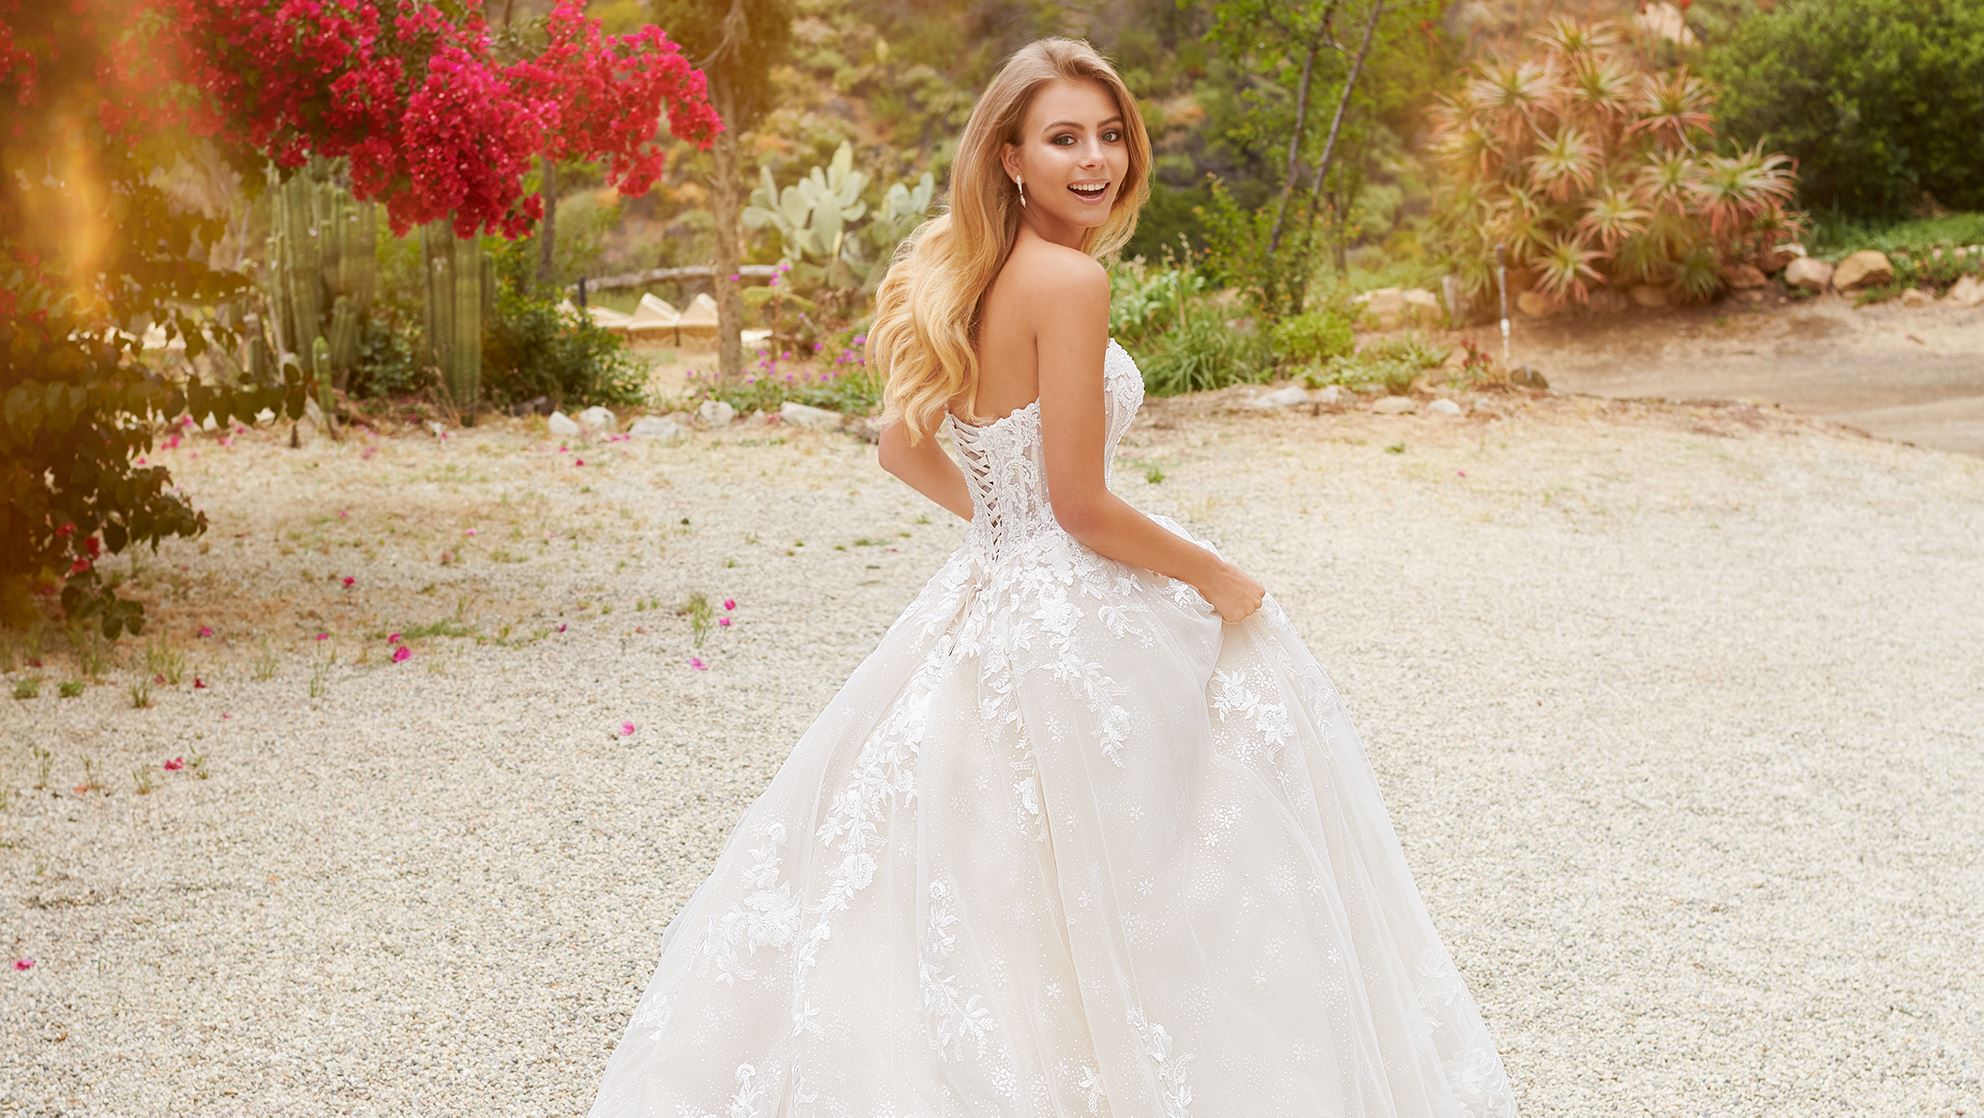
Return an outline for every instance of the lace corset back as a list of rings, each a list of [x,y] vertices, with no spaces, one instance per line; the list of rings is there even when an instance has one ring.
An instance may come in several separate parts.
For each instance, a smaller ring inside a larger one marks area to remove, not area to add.
[[[966,424],[950,413],[946,418],[975,506],[965,542],[986,562],[1011,554],[1023,539],[1055,524],[1046,484],[1039,398],[1021,408],[985,425]],[[1105,351],[1104,390],[1107,418],[1104,459],[1105,482],[1111,477],[1117,444],[1144,399],[1143,377],[1128,353],[1111,338]]]

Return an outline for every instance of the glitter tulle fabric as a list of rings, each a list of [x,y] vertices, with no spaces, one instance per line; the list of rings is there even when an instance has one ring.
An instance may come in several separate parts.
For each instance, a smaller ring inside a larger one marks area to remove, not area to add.
[[[659,964],[605,1070],[592,1118],[701,1118],[1113,1115],[1117,1118],[1514,1114],[1512,1092],[1493,1042],[1416,889],[1357,734],[1335,689],[1271,594],[1249,619],[1227,624],[1190,585],[1097,555],[1060,529],[1048,503],[1037,402],[982,427],[946,419],[974,497],[966,536],[804,733],[763,793],[743,811],[709,875],[663,932]],[[1109,460],[1142,402],[1142,376],[1114,340],[1105,359]],[[1162,515],[1163,527],[1214,548]]]

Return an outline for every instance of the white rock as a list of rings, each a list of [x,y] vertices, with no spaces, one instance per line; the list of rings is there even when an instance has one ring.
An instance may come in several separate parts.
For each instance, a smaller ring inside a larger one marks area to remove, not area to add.
[[[1929,292],[1921,288],[1911,287],[1901,292],[1900,301],[1904,306],[1922,306],[1934,301],[1934,296]]]
[[[1417,407],[1416,401],[1412,398],[1407,396],[1387,396],[1378,400],[1373,406],[1373,411],[1381,414],[1396,415],[1413,413]]]
[[[1788,285],[1822,293],[1830,284],[1834,269],[1829,262],[1806,256],[1802,256],[1793,260],[1785,267],[1784,278]]]
[[[575,437],[581,433],[581,429],[579,425],[561,411],[554,411],[548,419],[547,424],[551,434],[563,438]]]
[[[667,444],[680,443],[688,435],[684,428],[672,418],[665,417],[643,416],[635,421],[629,429],[630,436],[640,439],[655,439]]]
[[[1969,307],[1984,306],[1984,283],[1977,276],[1965,275],[1958,280],[1949,290],[1944,297],[1946,301],[1956,306]]]
[[[711,399],[703,402],[698,409],[697,414],[702,421],[712,427],[722,427],[730,425],[736,417],[735,409],[725,401]]]
[[[1322,404],[1335,405],[1342,403],[1343,391],[1340,385],[1332,384],[1326,386],[1319,391],[1315,399]]]
[[[1452,399],[1443,397],[1431,401],[1426,408],[1426,413],[1447,416],[1459,416],[1463,414],[1464,410],[1461,405]]]
[[[276,413],[272,410],[265,407],[257,412],[254,418],[256,423],[261,424],[269,423],[274,421],[276,417]]]
[[[577,416],[577,421],[595,432],[613,433],[618,431],[618,421],[613,412],[602,406],[595,405],[584,410]]]
[[[1428,323],[1437,323],[1444,320],[1446,312],[1438,296],[1431,291],[1419,288],[1409,288],[1402,291],[1405,304],[1405,314],[1408,319]]]
[[[1250,403],[1251,407],[1267,410],[1289,407],[1308,402],[1309,397],[1305,389],[1298,385],[1290,385],[1255,397]]]
[[[786,401],[781,406],[778,413],[780,419],[789,424],[824,430],[837,430],[841,425],[842,419],[840,413],[830,410],[802,404],[792,401]]]

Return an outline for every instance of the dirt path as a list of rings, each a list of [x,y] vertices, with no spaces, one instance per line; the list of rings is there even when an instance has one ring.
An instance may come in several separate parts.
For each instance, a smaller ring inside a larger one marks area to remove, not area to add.
[[[1909,308],[1894,301],[1856,309],[1844,298],[1826,297],[1807,301],[1771,301],[1751,307],[1732,303],[1581,319],[1515,322],[1512,359],[1538,367],[1557,390],[1620,397],[1752,399],[1779,403],[1790,411],[1855,426],[1879,438],[1984,456],[1984,308],[1960,308],[1937,304]]]

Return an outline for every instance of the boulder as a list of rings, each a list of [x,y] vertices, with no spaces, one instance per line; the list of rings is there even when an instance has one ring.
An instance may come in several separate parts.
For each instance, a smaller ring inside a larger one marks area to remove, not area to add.
[[[1408,414],[1414,412],[1418,405],[1412,397],[1395,395],[1381,398],[1373,406],[1372,410],[1380,414],[1393,415]]]
[[[1945,301],[1957,306],[1966,307],[1975,307],[1984,306],[1984,281],[1973,275],[1965,275],[1956,282],[1945,295]]]
[[[1633,303],[1639,306],[1649,308],[1662,308],[1672,306],[1674,301],[1672,294],[1664,288],[1652,285],[1641,284],[1630,288],[1628,293]]]
[[[1788,242],[1760,250],[1756,260],[1757,267],[1767,274],[1775,274],[1789,266],[1791,262],[1806,255],[1804,247],[1796,242]]]
[[[1893,266],[1886,255],[1876,250],[1864,250],[1850,255],[1835,268],[1832,278],[1833,288],[1843,294],[1891,282],[1893,278]]]
[[[1321,389],[1315,397],[1316,402],[1327,405],[1334,406],[1340,405],[1343,401],[1343,390],[1341,386],[1336,384],[1330,384]]]
[[[1427,414],[1454,417],[1462,415],[1465,411],[1459,403],[1449,398],[1442,397],[1431,401],[1425,409]]]
[[[1439,324],[1445,320],[1445,310],[1439,298],[1434,292],[1419,288],[1409,288],[1402,292],[1405,305],[1404,314],[1407,320],[1431,324]]]
[[[583,426],[595,432],[614,433],[618,431],[619,426],[617,418],[612,411],[602,406],[595,405],[584,409],[576,418]]]
[[[1635,20],[1644,31],[1683,47],[1697,46],[1698,40],[1687,24],[1682,8],[1669,0],[1657,0],[1657,2],[1643,5]]]
[[[1815,292],[1824,292],[1830,286],[1835,267],[1826,261],[1802,255],[1789,263],[1784,272],[1785,282],[1794,287]]]
[[[635,421],[629,429],[629,435],[634,438],[646,440],[652,439],[668,444],[680,443],[687,435],[687,431],[674,419],[667,417],[643,416]]]
[[[1407,304],[1403,290],[1394,286],[1375,290],[1355,297],[1352,302],[1361,308],[1360,316],[1366,324],[1381,330],[1396,329],[1403,321],[1407,312]]]
[[[696,414],[704,423],[711,427],[722,427],[730,425],[734,421],[736,414],[734,408],[726,402],[714,399],[703,401]]]
[[[1613,287],[1599,286],[1590,292],[1587,303],[1592,312],[1600,314],[1615,314],[1629,309],[1632,303],[1626,294]]]
[[[1746,291],[1764,287],[1770,282],[1762,270],[1754,265],[1745,263],[1736,265],[1728,270],[1725,277],[1730,287],[1738,291]]]
[[[1913,307],[1926,305],[1934,301],[1934,296],[1929,292],[1921,288],[1911,287],[1902,292],[1900,299],[1901,305]]]
[[[1249,402],[1249,406],[1259,409],[1268,410],[1290,407],[1308,402],[1309,397],[1305,389],[1299,385],[1290,385],[1256,397]]]
[[[777,414],[780,420],[788,424],[822,430],[838,430],[842,424],[841,413],[792,401],[784,401]]]
[[[561,411],[554,411],[548,419],[547,424],[549,430],[552,435],[562,438],[569,438],[576,437],[581,434],[582,428],[573,420]]]
[[[1557,300],[1540,292],[1532,290],[1526,290],[1519,293],[1516,300],[1517,310],[1526,316],[1534,318],[1548,318],[1562,309],[1562,304]]]

